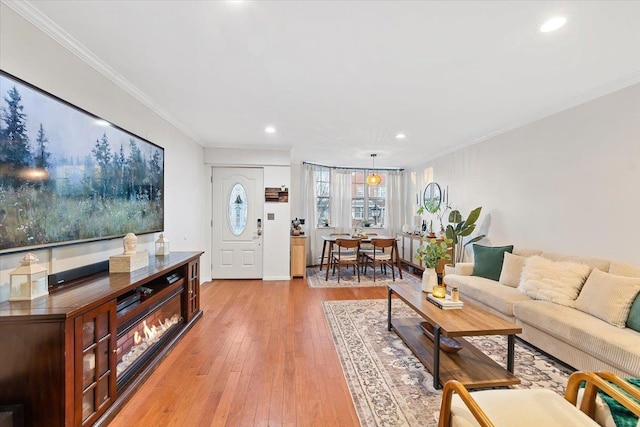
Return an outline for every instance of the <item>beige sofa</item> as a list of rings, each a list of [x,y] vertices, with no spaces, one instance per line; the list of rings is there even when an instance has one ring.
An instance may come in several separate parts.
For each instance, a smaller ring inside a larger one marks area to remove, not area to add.
[[[473,263],[459,263],[454,267],[448,267],[444,279],[448,287],[456,285],[464,298],[522,327],[522,339],[576,369],[592,371],[609,370],[624,377],[640,377],[640,332],[627,327],[618,327],[604,320],[577,308],[573,302],[568,306],[549,301],[535,299],[523,293],[522,282],[515,287],[502,283],[507,263],[505,262],[499,281],[471,275],[474,269]],[[584,264],[589,267],[589,275],[594,274],[593,268],[616,275],[631,277],[640,277],[640,268],[604,259],[576,257],[531,250],[520,250],[514,248],[513,254],[529,259],[542,257],[547,260]],[[582,292],[588,287],[584,286],[578,292]],[[594,301],[597,311],[599,301]],[[612,277],[598,272],[603,277]],[[586,296],[581,299],[583,306]],[[594,285],[590,285],[590,289],[594,289]]]

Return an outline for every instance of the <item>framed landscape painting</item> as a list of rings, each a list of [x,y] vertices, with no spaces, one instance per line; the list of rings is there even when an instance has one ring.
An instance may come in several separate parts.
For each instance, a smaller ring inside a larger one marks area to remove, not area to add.
[[[120,237],[129,232],[140,234],[157,232],[164,229],[164,149],[150,142],[0,70],[0,254],[31,249]]]

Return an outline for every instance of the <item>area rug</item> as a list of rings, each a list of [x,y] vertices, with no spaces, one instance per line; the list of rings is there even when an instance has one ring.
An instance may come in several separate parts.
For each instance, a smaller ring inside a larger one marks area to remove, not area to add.
[[[324,309],[349,388],[362,426],[436,426],[441,402],[441,392],[433,388],[433,380],[431,375],[394,332],[388,332],[386,328],[387,300],[382,300],[324,301]],[[516,341],[515,374],[522,382],[517,388],[541,387],[553,390],[562,395],[569,375],[571,371],[526,344]],[[500,364],[506,367],[506,338],[499,336],[466,338]],[[415,313],[400,301],[393,300],[394,317],[415,318]]]
[[[399,279],[397,268],[395,272],[396,276],[395,282],[393,281],[390,268],[387,268],[387,275],[381,274],[377,270],[376,275],[376,280],[374,283],[371,267],[368,268],[366,275],[361,273],[359,283],[357,274],[354,274],[352,268],[343,267],[340,272],[340,283],[338,283],[338,272],[333,276],[330,270],[328,280],[325,280],[326,274],[326,266],[320,271],[318,267],[313,267],[307,268],[307,282],[309,287],[314,288],[336,288],[386,286],[392,283],[401,284],[411,284],[420,283],[422,280],[403,270],[403,279]]]

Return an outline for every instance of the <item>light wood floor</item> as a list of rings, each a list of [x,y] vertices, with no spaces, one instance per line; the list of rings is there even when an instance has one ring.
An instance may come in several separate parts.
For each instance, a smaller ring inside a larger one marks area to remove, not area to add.
[[[203,284],[201,291],[201,305],[204,315],[169,354],[117,416],[110,426],[359,426],[358,420],[320,302],[327,300],[387,298],[386,287],[327,289],[309,288],[304,279],[277,282],[221,280]]]

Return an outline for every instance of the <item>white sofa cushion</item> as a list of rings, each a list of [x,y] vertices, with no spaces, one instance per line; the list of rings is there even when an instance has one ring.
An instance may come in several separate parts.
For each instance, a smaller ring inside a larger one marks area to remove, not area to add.
[[[531,256],[525,261],[518,290],[523,293],[534,299],[554,302],[554,303],[567,306],[572,307],[584,282],[589,274],[591,268],[584,264],[566,261],[554,261],[538,256]]]
[[[524,256],[514,255],[505,251],[502,269],[499,280],[501,284],[515,288],[518,288],[519,283],[525,260],[528,258]]]
[[[636,297],[640,291],[640,278],[628,277],[620,276],[603,272],[596,268],[594,268],[589,276],[578,297],[575,302],[575,308],[599,318],[611,324],[620,328],[624,328],[632,304]]]
[[[599,427],[597,423],[558,394],[550,390],[541,388],[533,389],[516,389],[486,390],[471,392],[471,395],[495,426],[542,426],[546,427],[587,426]],[[451,425],[458,427],[470,427],[479,425],[460,397],[456,393],[452,397],[451,408],[452,414]]]
[[[516,302],[513,307],[514,314],[520,323],[525,323],[571,345],[572,346],[625,372],[640,373],[640,333],[629,328],[622,329],[614,326],[582,311],[545,301],[530,300]],[[537,346],[544,347],[541,343],[532,343]],[[562,355],[556,355],[562,360]]]
[[[616,275],[628,277],[640,277],[640,266],[614,261],[611,264],[609,272]],[[626,322],[626,326],[640,332],[640,293],[633,302]]]
[[[493,280],[475,276],[464,276],[453,274],[446,275],[444,280],[447,286],[458,286],[460,293],[464,296],[489,306],[506,316],[513,317],[513,304],[518,301],[527,300],[531,298],[517,291],[517,289],[505,286]]]

